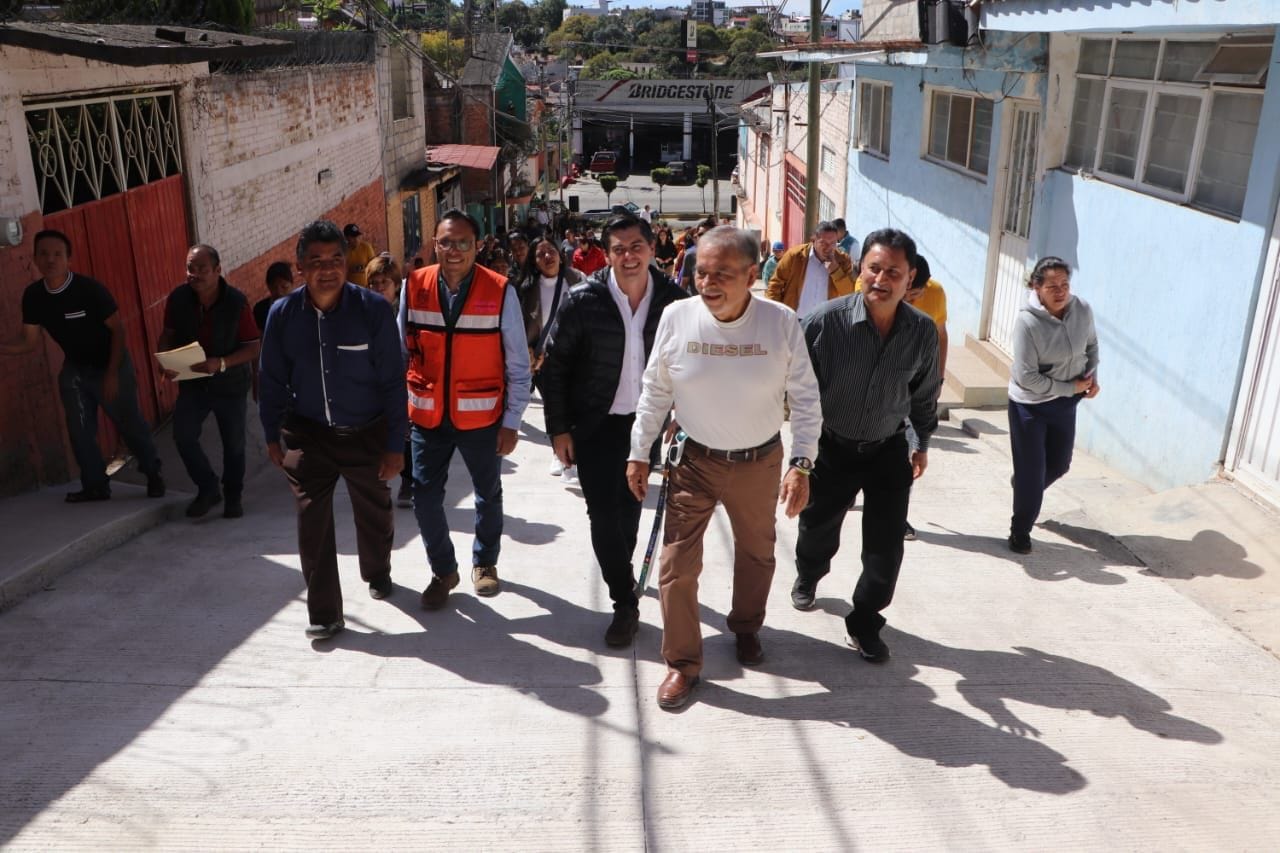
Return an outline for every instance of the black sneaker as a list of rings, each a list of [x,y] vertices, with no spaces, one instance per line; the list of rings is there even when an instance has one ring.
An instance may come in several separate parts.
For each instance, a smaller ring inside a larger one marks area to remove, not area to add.
[[[1032,550],[1032,544],[1029,534],[1025,534],[1011,533],[1008,538],[1008,545],[1011,551],[1020,554],[1030,554]]]
[[[244,513],[241,497],[238,495],[233,496],[228,494],[225,501],[223,517],[229,519],[235,519],[243,517]]]
[[[889,660],[890,652],[888,647],[880,637],[878,633],[864,633],[860,636],[851,636],[850,645],[857,651],[864,660],[870,663],[883,663]]]
[[[390,597],[394,590],[394,585],[389,575],[369,583],[369,593],[370,597],[376,600],[382,600]]]
[[[914,527],[909,522],[904,520],[904,526],[903,539],[906,541],[917,541],[917,533]]]
[[[628,608],[616,611],[612,620],[605,633],[605,641],[607,646],[614,648],[620,648],[630,646],[638,630],[639,620],[638,609]]]
[[[166,492],[166,484],[158,470],[147,475],[147,498],[160,498],[165,496]]]
[[[187,517],[196,518],[201,517],[208,513],[213,507],[222,502],[222,494],[217,490],[207,492],[201,492],[197,496],[188,506],[185,512]]]
[[[816,581],[810,582],[798,576],[793,585],[791,593],[791,601],[795,609],[805,611],[810,610],[815,606],[816,590]]]

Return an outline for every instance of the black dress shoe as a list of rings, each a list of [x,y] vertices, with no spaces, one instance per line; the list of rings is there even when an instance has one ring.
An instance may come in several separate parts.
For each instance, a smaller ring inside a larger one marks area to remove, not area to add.
[[[810,581],[797,577],[791,592],[791,600],[794,608],[803,611],[810,610],[815,606],[816,590],[816,581]]]
[[[80,503],[104,501],[109,500],[111,496],[109,488],[86,489],[79,491],[66,494],[65,499],[66,503]]]
[[[630,646],[638,630],[639,620],[638,609],[628,608],[616,611],[612,620],[605,633],[605,640],[607,647],[620,648]]]
[[[225,501],[223,517],[229,519],[235,519],[243,517],[244,513],[241,497],[237,495],[233,496],[228,494]]]
[[[187,507],[185,513],[187,517],[196,518],[201,517],[208,513],[213,507],[222,502],[222,494],[217,490],[207,492],[201,492],[197,496]]]
[[[368,586],[370,597],[376,600],[382,600],[391,596],[394,590],[394,585],[389,574],[387,576],[370,582]]]
[[[166,484],[158,470],[147,475],[147,497],[152,498],[157,498],[164,497],[166,492]]]
[[[850,642],[864,660],[870,663],[883,663],[889,660],[890,656],[889,648],[877,634],[865,634],[861,636],[851,637]]]
[[[1032,544],[1029,534],[1023,534],[1011,533],[1008,538],[1008,546],[1012,552],[1020,554],[1030,554],[1032,550]]]
[[[764,658],[763,650],[757,633],[736,633],[736,656],[739,663],[745,666],[754,666],[763,662]]]

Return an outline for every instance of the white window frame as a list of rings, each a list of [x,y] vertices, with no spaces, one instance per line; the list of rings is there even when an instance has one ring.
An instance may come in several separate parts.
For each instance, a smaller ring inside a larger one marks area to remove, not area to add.
[[[838,217],[834,201],[828,197],[825,193],[819,191],[819,220],[827,221],[831,221]]]
[[[1238,220],[1240,215],[1194,204],[1214,97],[1219,92],[1265,97],[1264,91],[1258,87],[1198,82],[1172,82],[1159,80],[1163,70],[1166,48],[1170,42],[1210,42],[1209,38],[1199,39],[1177,38],[1160,40],[1156,62],[1154,80],[1111,76],[1114,67],[1116,43],[1128,40],[1150,41],[1142,38],[1129,39],[1102,35],[1091,40],[1110,40],[1111,48],[1106,74],[1073,72],[1075,80],[1095,80],[1104,83],[1103,105],[1093,148],[1093,164],[1064,164],[1064,168],[1099,177],[1109,183],[1215,215]],[[1197,97],[1201,103],[1187,171],[1187,179],[1183,192],[1177,193],[1159,185],[1147,183],[1144,178],[1150,155],[1150,148],[1156,103],[1162,94]],[[1116,89],[1145,92],[1147,97],[1142,122],[1133,178],[1107,171],[1101,167],[1113,93]],[[1255,156],[1257,152],[1257,141],[1263,129],[1260,125],[1254,144]],[[1070,120],[1074,120],[1076,105],[1073,100]]]
[[[963,97],[972,100],[969,145],[968,152],[972,160],[976,111],[978,100],[991,100],[971,90],[961,90],[945,87],[926,86],[925,90],[924,119],[921,150],[922,159],[984,183],[986,183],[996,158],[996,153],[992,144],[996,122],[995,108],[993,103],[991,127],[989,129],[991,136],[988,140],[988,173],[979,172],[946,159],[931,154],[929,150],[934,118],[933,107],[935,95],[944,94],[953,97]]]
[[[820,172],[822,174],[834,177],[836,174],[836,160],[837,154],[836,150],[824,144],[822,144],[820,154]]]
[[[857,149],[862,152],[886,160],[890,159],[891,147],[889,143],[892,126],[892,114],[891,107],[893,86],[882,80],[857,80],[858,88],[856,97],[857,105],[855,121]],[[863,87],[882,89],[882,103],[880,137],[883,148],[874,147],[864,136],[862,131],[864,102]]]

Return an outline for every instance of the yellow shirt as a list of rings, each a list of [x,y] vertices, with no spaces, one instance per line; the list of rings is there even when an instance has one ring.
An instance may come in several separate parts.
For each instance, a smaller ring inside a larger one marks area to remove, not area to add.
[[[377,255],[371,244],[358,238],[350,245],[346,254],[347,266],[347,280],[362,287],[367,286],[366,267]]]
[[[947,318],[945,293],[940,283],[933,279],[929,279],[918,298],[914,302],[910,302],[914,307],[931,317],[938,326],[945,325]],[[862,284],[859,276],[855,284],[855,292],[861,292]]]

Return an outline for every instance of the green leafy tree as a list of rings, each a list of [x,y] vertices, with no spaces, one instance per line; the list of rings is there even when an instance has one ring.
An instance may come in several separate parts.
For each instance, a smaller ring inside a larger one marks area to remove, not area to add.
[[[711,168],[704,164],[698,164],[696,168],[696,175],[695,184],[701,190],[702,206],[703,210],[706,210],[706,205],[705,188],[709,181],[711,176]]]
[[[619,66],[608,71],[603,75],[601,79],[610,80],[629,80],[638,78],[640,75],[629,69]]]
[[[651,170],[650,174],[650,178],[653,183],[658,186],[659,194],[659,202],[658,207],[659,211],[663,211],[663,205],[662,201],[663,193],[663,189],[672,179],[674,175],[671,169],[666,167],[658,167]]]
[[[564,13],[568,5],[566,0],[541,0],[532,8],[533,17],[546,34],[550,34],[556,31],[562,24],[564,20]]]
[[[420,37],[420,45],[425,55],[440,69],[446,74],[456,78],[460,75],[465,64],[465,57],[464,52],[465,44],[462,40],[450,37],[449,33],[443,30],[432,32],[422,33]]]
[[[612,173],[604,173],[599,176],[599,183],[601,188],[606,194],[606,206],[611,207],[611,194],[617,188],[618,182],[618,176]]]
[[[768,61],[757,58],[758,54],[774,48],[776,44],[767,35],[748,29],[738,32],[728,48],[727,55],[728,60],[724,68],[725,75],[739,79],[760,79],[777,66]]]
[[[513,2],[505,3],[499,8],[497,19],[499,27],[506,27],[510,29],[516,42],[527,48],[534,48],[540,45],[542,41],[541,23],[535,14],[536,10],[527,6],[520,0],[513,0]]]
[[[622,70],[615,54],[607,52],[597,54],[585,62],[580,73],[581,79],[595,80],[600,79],[612,79],[607,76],[611,71]]]

